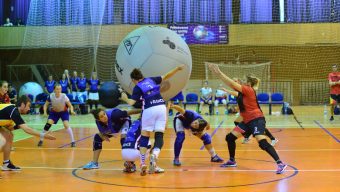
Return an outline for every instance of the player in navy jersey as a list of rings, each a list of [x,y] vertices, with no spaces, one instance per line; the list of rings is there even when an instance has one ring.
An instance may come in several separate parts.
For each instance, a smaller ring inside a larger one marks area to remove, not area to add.
[[[66,75],[64,74],[63,73],[62,78],[59,82],[60,85],[62,89],[62,93],[67,94],[68,94],[68,90],[69,84],[68,80],[66,79]]]
[[[91,77],[92,78],[88,80],[89,88],[89,93],[88,102],[90,106],[90,110],[92,110],[92,107],[94,103],[96,109],[98,108],[99,98],[99,93],[100,81],[97,77],[97,73],[95,72],[93,72]]]
[[[45,89],[46,93],[50,94],[53,93],[54,89],[54,87],[56,83],[53,79],[53,76],[51,75],[49,75],[48,79],[45,83]]]
[[[99,164],[98,162],[100,154],[102,150],[102,141],[110,141],[110,138],[114,136],[119,133],[121,133],[121,137],[120,142],[122,146],[124,141],[128,130],[131,124],[130,115],[134,114],[138,114],[142,111],[139,109],[135,109],[127,111],[121,110],[117,108],[110,109],[106,110],[99,108],[91,111],[96,121],[96,123],[99,133],[95,134],[93,144],[93,157],[92,161],[85,165],[83,169],[87,170],[92,169],[99,169]]]
[[[205,120],[204,120],[202,116],[196,112],[190,110],[186,110],[177,105],[170,105],[170,108],[177,110],[178,112],[175,117],[173,123],[174,129],[176,132],[176,139],[174,145],[174,151],[175,157],[172,163],[176,166],[180,166],[181,162],[179,161],[179,157],[185,137],[185,133],[184,130],[186,129],[191,131],[193,135],[197,137],[202,140],[205,147],[211,156],[211,162],[224,162],[216,153],[211,143],[211,136],[204,131],[210,129],[209,123]]]
[[[78,90],[77,85],[79,78],[77,74],[77,71],[75,71],[74,70],[73,75],[70,79],[70,88],[72,93],[73,99],[74,101],[78,95]]]
[[[146,167],[145,161],[148,143],[151,132],[155,132],[155,142],[154,147],[150,156],[150,173],[161,173],[165,171],[156,165],[156,161],[159,155],[161,149],[163,145],[163,136],[165,129],[167,118],[167,110],[163,99],[160,93],[160,86],[161,82],[166,80],[175,75],[178,71],[182,70],[184,65],[180,65],[163,76],[144,78],[143,74],[139,69],[135,69],[131,72],[130,76],[135,86],[130,100],[127,96],[126,93],[122,93],[121,99],[127,103],[132,106],[138,101],[142,98],[143,102],[142,129],[142,135],[140,141],[140,150],[141,174],[142,176],[146,175],[147,165]]]
[[[84,72],[81,72],[80,77],[77,82],[77,85],[78,95],[80,99],[84,99],[82,98],[85,97],[85,100],[81,100],[81,102],[85,102],[87,99],[87,92],[86,90],[87,80],[85,76]]]

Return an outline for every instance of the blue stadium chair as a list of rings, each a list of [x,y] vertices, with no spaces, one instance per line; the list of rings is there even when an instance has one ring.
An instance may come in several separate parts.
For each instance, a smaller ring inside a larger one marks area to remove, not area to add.
[[[35,104],[38,105],[44,105],[44,104],[46,101],[48,97],[48,94],[44,93],[41,93],[37,95],[36,98]]]
[[[265,93],[259,93],[261,94],[257,94],[258,103],[261,104],[269,104],[270,103],[270,99],[269,94]]]
[[[186,100],[184,103],[183,101],[184,109],[186,109],[186,106],[187,104],[192,105],[197,105],[196,110],[197,112],[198,110],[199,104],[198,99],[198,95],[195,93],[188,93],[186,96]]]
[[[71,103],[74,102],[73,97],[73,95],[71,94],[66,94],[66,95],[69,99]]]
[[[283,107],[284,103],[284,97],[282,93],[273,93],[271,96],[271,100],[270,104],[269,113],[271,116],[271,105],[282,105]]]

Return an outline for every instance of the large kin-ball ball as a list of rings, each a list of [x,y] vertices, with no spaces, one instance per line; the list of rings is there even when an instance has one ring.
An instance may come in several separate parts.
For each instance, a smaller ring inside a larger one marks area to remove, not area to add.
[[[179,35],[167,28],[156,26],[143,26],[129,33],[121,42],[116,53],[116,61],[115,72],[122,88],[131,95],[134,85],[132,82],[130,76],[131,71],[135,68],[140,69],[145,77],[149,77],[162,76],[173,69],[177,66],[184,64],[184,69],[176,73],[174,76],[167,80],[162,82],[161,87],[161,94],[166,101],[173,97],[185,87],[190,77],[192,66],[192,59],[190,50],[187,44]]]

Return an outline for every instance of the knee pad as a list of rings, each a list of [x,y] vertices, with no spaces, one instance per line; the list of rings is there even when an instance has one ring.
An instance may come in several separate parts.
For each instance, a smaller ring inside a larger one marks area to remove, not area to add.
[[[224,100],[223,98],[222,102],[225,106],[227,102],[225,99]]]
[[[140,139],[140,147],[148,148],[146,147],[148,147],[149,137],[144,136],[142,135]]]
[[[203,141],[204,145],[212,144],[211,143],[211,136],[209,134],[205,133],[203,136],[202,135],[200,139]]]
[[[185,138],[185,133],[182,131],[176,133],[176,138],[175,143],[179,143],[182,144],[184,142]]]
[[[48,130],[50,129],[52,125],[48,123],[46,123],[44,127],[45,132],[46,131],[50,131]]]
[[[236,142],[234,141],[238,138],[236,136],[231,133],[229,133],[228,135],[227,133],[225,140],[228,142]]]
[[[94,136],[93,147],[93,151],[99,150],[102,149],[102,144],[103,140],[102,139],[99,135],[98,133]]]
[[[164,143],[163,138],[163,134],[165,133],[161,132],[156,132],[155,135],[155,141],[154,148],[158,148],[160,149],[162,148]]]
[[[219,103],[219,101],[217,100],[214,101],[214,106],[217,107]]]
[[[262,150],[266,150],[268,148],[272,147],[267,141],[266,139],[263,139],[259,141],[259,146]]]

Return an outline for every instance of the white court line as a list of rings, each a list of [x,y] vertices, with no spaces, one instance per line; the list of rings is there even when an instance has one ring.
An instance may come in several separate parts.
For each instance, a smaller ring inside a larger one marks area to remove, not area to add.
[[[30,147],[15,147],[16,149],[31,150],[93,150],[93,148],[48,148]],[[277,150],[275,151],[288,152],[307,152],[314,151],[318,152],[323,151],[340,151],[340,147],[339,149],[285,149]],[[259,150],[246,149],[242,150],[237,150],[235,151],[240,151],[255,152],[262,151],[264,150]],[[198,152],[202,152],[202,150],[196,149],[182,149],[182,151],[189,151]],[[122,149],[118,148],[114,148],[110,149],[102,149],[102,151],[119,151]],[[162,149],[162,151],[172,151],[175,149]],[[229,151],[227,150],[214,150],[217,151]]]
[[[234,170],[222,168],[220,169],[166,169],[166,171],[177,172],[274,172],[277,170],[258,170],[238,169],[234,169]],[[64,168],[58,167],[32,167],[28,166],[26,167],[22,167],[20,168],[27,169],[40,169],[59,170],[72,170],[76,169],[78,170],[82,170],[82,168],[72,168],[68,167]],[[300,170],[298,169],[299,172],[340,172],[340,169],[310,169]],[[118,168],[106,169],[99,168],[101,169],[95,169],[92,171],[122,171],[122,168]],[[292,169],[288,169],[284,171],[287,172],[294,172],[297,170]],[[89,170],[83,170],[86,172],[91,171]]]

